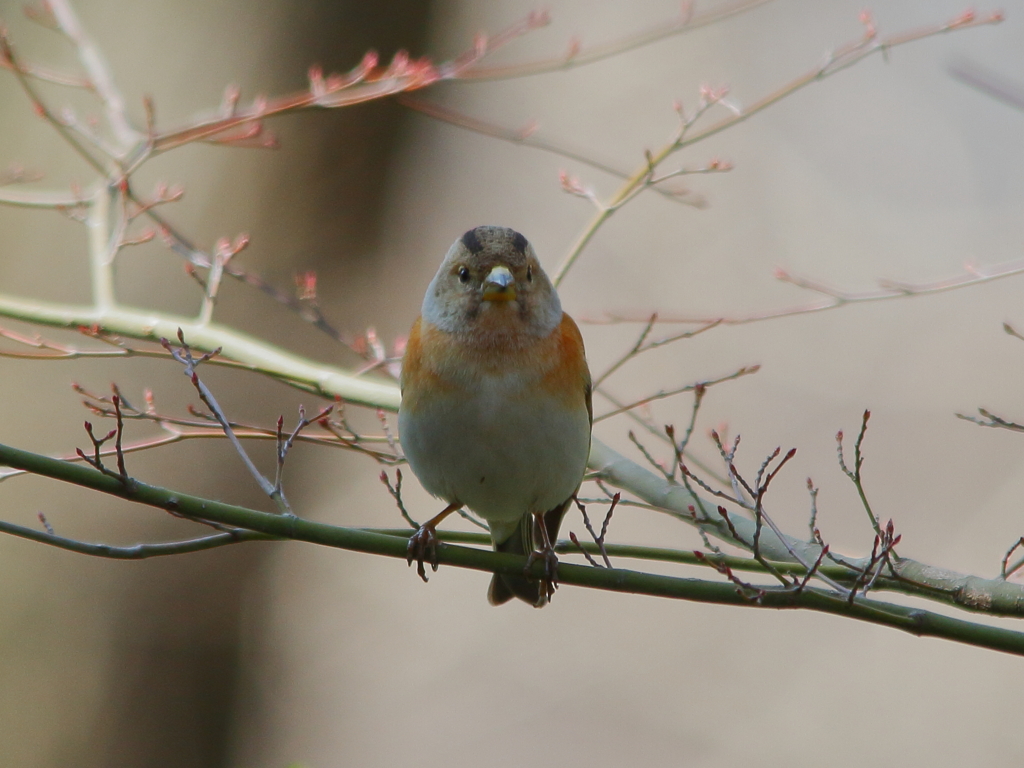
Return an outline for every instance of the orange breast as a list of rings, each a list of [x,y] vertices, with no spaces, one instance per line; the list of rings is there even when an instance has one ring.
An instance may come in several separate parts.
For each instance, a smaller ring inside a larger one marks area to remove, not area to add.
[[[563,400],[567,406],[574,407],[584,398],[589,412],[591,408],[590,400],[591,376],[586,362],[583,340],[577,325],[568,314],[563,313],[562,320],[558,329],[542,342],[546,348],[541,354],[558,361],[546,372],[541,384],[551,395]]]
[[[559,326],[546,338],[498,337],[467,339],[461,336],[444,332],[418,318],[411,329],[404,357],[401,379],[403,411],[414,412],[425,400],[471,394],[487,376],[521,374],[525,382],[531,380],[547,394],[565,403],[566,407],[575,408],[585,404],[590,411],[590,376],[586,361],[582,337],[574,321],[564,312]],[[529,386],[523,394],[528,396]]]
[[[418,317],[411,328],[403,359],[400,380],[402,398],[401,408],[409,413],[415,411],[423,397],[429,397],[432,391],[449,393],[453,388],[453,383],[444,379],[426,357],[422,331],[423,325],[422,318]],[[428,340],[426,348],[434,354],[433,344]],[[428,325],[428,336],[431,330],[437,331]]]

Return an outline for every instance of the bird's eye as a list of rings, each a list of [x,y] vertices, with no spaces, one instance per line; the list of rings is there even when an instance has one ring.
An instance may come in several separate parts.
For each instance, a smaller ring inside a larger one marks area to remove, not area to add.
[[[470,277],[470,273],[467,267],[464,266],[459,269],[458,275],[461,282],[465,284],[469,281]]]
[[[532,265],[528,265],[527,271],[526,274],[526,278],[528,282],[532,282],[533,277],[532,270]]]

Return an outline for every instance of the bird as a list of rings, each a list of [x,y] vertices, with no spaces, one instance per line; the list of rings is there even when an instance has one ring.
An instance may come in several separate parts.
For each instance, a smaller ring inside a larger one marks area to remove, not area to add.
[[[542,268],[532,245],[517,230],[496,226],[480,226],[466,232],[451,246],[425,293],[420,313],[408,336],[400,376],[399,440],[411,469],[427,492],[448,503],[443,511],[420,526],[409,540],[407,562],[417,561],[419,574],[426,582],[425,559],[437,570],[436,527],[445,517],[465,507],[487,523],[495,551],[528,555],[527,571],[538,557],[546,563],[540,580],[521,574],[494,574],[487,594],[491,604],[500,605],[516,597],[538,608],[549,602],[557,585],[554,547],[560,525],[583,480],[590,449],[593,418],[591,377],[579,327],[563,310],[555,288]]]

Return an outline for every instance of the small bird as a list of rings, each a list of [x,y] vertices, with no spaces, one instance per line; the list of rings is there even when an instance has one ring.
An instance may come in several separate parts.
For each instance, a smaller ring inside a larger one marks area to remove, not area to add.
[[[422,525],[409,540],[408,561],[418,561],[418,572],[425,581],[424,558],[437,570],[435,527],[450,514],[465,506],[488,524],[495,550],[544,558],[546,575],[539,581],[523,575],[494,575],[487,597],[495,606],[517,597],[539,608],[549,601],[556,586],[554,544],[562,518],[581,484],[590,450],[592,418],[591,380],[580,330],[570,316],[562,311],[558,295],[525,237],[510,228],[483,226],[468,231],[452,245],[426,291],[420,316],[412,325],[402,366],[399,437],[410,466],[427,492],[449,503],[442,512]]]

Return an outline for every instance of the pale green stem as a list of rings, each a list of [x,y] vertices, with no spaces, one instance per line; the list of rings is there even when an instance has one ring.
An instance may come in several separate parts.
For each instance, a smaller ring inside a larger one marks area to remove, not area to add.
[[[84,198],[65,191],[33,191],[25,192],[3,188],[0,192],[0,205],[6,205],[20,207],[46,209],[70,209],[84,205]]]
[[[115,307],[113,270],[116,245],[112,243],[111,220],[111,199],[115,193],[109,186],[102,184],[97,186],[88,206],[88,215],[86,223],[88,231],[88,244],[92,283],[93,300],[97,313],[111,310]]]
[[[162,338],[174,339],[180,327],[186,342],[195,349],[210,351],[221,347],[224,356],[254,370],[315,391],[326,397],[339,397],[346,402],[397,411],[401,394],[394,384],[353,375],[348,372],[289,352],[231,328],[214,323],[199,325],[196,319],[122,307],[104,309],[27,300],[0,294],[0,315],[42,325],[72,329],[96,326],[109,333],[146,341],[159,342]]]

